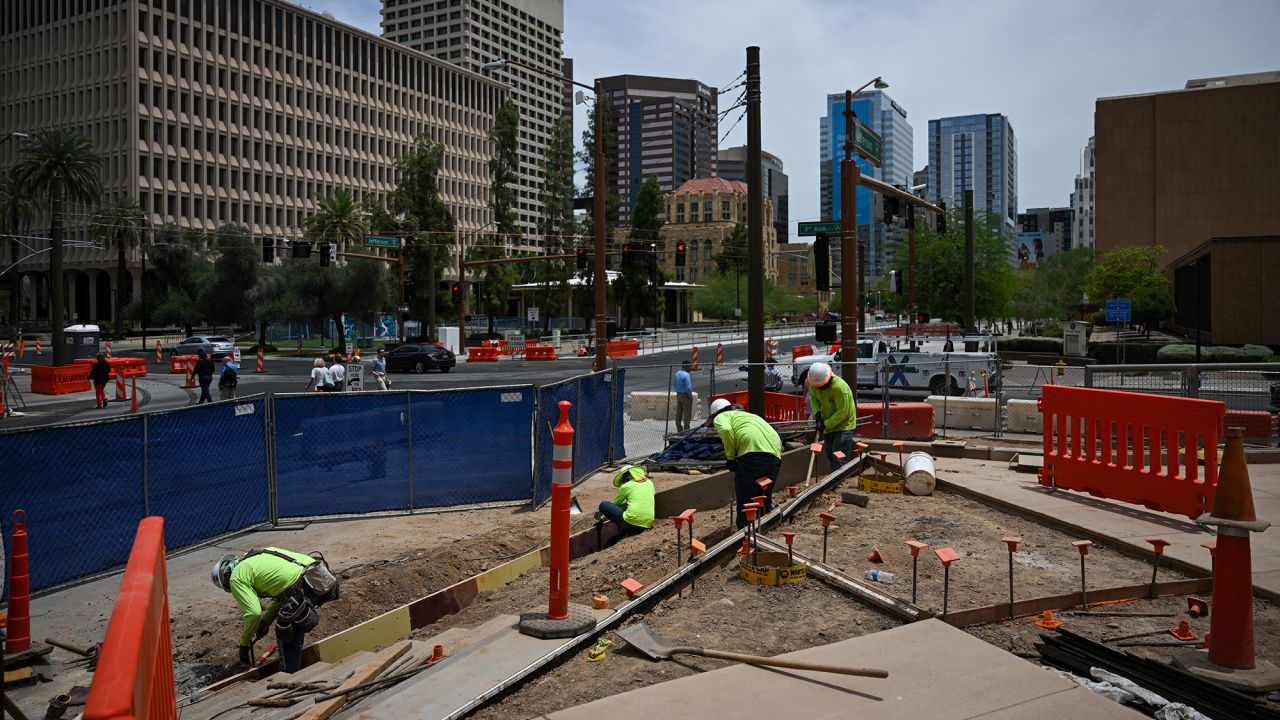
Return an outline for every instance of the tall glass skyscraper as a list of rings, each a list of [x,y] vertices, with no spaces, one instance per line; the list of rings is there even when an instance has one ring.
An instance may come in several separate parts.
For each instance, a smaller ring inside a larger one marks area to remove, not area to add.
[[[980,221],[989,211],[998,217],[996,229],[1011,237],[1017,234],[1017,162],[1016,139],[1008,118],[1001,114],[980,114],[929,120],[929,198],[931,202],[945,201],[949,209],[961,207],[965,190],[973,190],[975,221]]]
[[[883,145],[882,165],[878,168],[855,153],[854,158],[863,174],[893,185],[899,185],[910,190],[913,178],[913,131],[905,110],[883,91],[871,90],[854,95],[853,108],[856,117],[882,137]],[[839,166],[842,159],[845,132],[844,93],[827,95],[826,115],[820,118],[820,184],[822,220],[837,221],[841,219],[840,207]],[[901,232],[896,226],[888,227],[882,223],[881,201],[878,195],[865,188],[857,189],[856,208],[859,240],[868,242],[866,274],[869,282],[873,283],[887,271],[889,245]],[[839,269],[841,252],[838,239],[832,239],[832,268]]]

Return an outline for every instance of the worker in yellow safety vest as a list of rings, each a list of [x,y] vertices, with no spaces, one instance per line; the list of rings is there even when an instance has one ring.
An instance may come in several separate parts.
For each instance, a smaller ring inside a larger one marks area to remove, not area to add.
[[[735,473],[734,482],[737,510],[736,527],[741,528],[747,525],[743,507],[752,497],[763,494],[766,498],[764,512],[772,511],[772,483],[766,491],[758,486],[758,479],[767,478],[776,483],[781,465],[782,442],[779,435],[767,421],[732,404],[727,399],[721,398],[711,402],[707,424],[714,427],[720,437],[724,447],[727,468]]]

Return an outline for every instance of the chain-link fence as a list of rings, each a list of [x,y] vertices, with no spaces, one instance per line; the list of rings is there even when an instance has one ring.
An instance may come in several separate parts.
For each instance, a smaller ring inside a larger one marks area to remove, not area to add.
[[[164,515],[169,547],[177,548],[287,518],[392,512],[549,497],[552,427],[558,418],[557,400],[570,400],[575,428],[575,480],[626,454],[622,411],[625,370],[584,375],[543,389],[528,385],[486,388],[260,396],[122,418],[0,433],[0,458],[4,459],[4,482],[0,484],[0,531],[11,536],[14,510],[25,509],[31,541],[31,589],[42,590],[116,567],[126,562],[138,521],[149,515]]]

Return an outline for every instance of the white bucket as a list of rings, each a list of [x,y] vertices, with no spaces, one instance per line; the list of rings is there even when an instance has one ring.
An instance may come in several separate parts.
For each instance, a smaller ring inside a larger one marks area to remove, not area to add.
[[[905,490],[911,495],[931,495],[936,485],[935,464],[934,459],[926,452],[914,452],[907,456],[903,469],[905,481]]]

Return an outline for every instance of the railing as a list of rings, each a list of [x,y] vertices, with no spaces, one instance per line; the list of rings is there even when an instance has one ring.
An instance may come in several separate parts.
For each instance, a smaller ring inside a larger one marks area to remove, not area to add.
[[[84,711],[84,720],[167,720],[177,717],[168,601],[163,517],[149,517],[139,523],[121,586],[101,650]]]

